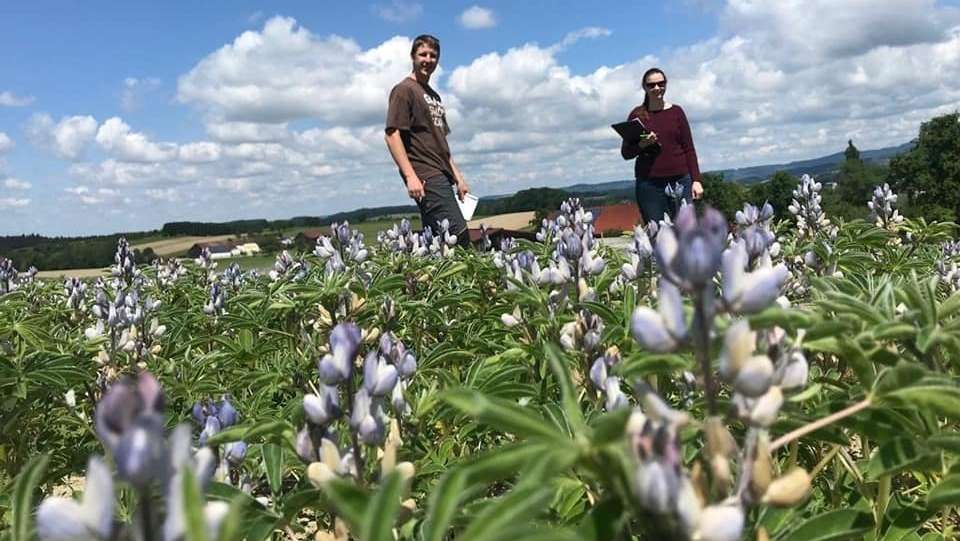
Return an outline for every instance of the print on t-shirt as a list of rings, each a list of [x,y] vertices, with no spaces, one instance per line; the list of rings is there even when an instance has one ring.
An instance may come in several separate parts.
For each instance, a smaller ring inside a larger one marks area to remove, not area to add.
[[[441,128],[444,126],[444,121],[445,109],[440,100],[431,96],[426,92],[422,95],[428,106],[434,126]]]

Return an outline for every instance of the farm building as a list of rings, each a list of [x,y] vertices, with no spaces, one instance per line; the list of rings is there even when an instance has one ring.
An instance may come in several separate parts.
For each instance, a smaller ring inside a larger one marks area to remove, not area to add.
[[[232,257],[232,252],[236,246],[234,243],[228,242],[203,242],[199,243],[195,243],[188,251],[188,255],[193,258],[198,258],[201,252],[204,248],[209,249],[212,259],[222,259]]]

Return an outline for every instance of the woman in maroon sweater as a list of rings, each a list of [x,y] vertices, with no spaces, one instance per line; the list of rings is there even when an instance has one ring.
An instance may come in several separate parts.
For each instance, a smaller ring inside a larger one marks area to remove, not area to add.
[[[684,198],[689,202],[702,196],[703,190],[697,157],[686,115],[680,106],[663,101],[667,80],[663,71],[657,68],[650,68],[642,78],[645,95],[643,105],[633,108],[628,117],[628,121],[638,117],[652,134],[637,143],[622,142],[621,153],[625,160],[635,159],[636,199],[645,223],[660,220],[667,214],[673,219],[679,207],[665,192],[666,186],[679,182],[683,187]]]

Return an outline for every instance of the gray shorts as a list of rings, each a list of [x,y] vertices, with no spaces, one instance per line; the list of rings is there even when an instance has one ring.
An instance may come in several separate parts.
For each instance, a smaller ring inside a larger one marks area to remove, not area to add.
[[[460,236],[467,229],[467,225],[460,211],[451,182],[447,176],[441,175],[424,180],[424,196],[418,203],[420,213],[423,226],[431,228],[436,235],[440,232],[440,224],[444,218],[448,220],[450,233]]]

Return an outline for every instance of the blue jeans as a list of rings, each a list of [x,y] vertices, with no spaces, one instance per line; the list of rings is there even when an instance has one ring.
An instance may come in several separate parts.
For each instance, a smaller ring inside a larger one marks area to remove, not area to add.
[[[692,187],[692,180],[690,174],[665,177],[650,177],[636,180],[635,193],[637,202],[644,224],[654,221],[662,220],[665,215],[669,215],[671,219],[675,218],[676,214],[679,209],[679,203],[666,195],[665,189],[670,184],[681,183],[683,187],[683,196],[689,204],[693,204]]]

